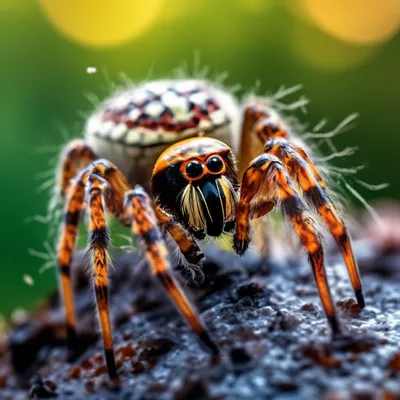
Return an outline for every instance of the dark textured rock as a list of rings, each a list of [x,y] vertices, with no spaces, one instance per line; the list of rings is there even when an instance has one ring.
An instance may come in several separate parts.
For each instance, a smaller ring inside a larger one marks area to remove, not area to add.
[[[245,364],[251,361],[251,356],[247,353],[245,349],[240,347],[235,347],[231,350],[230,355],[231,359],[233,363],[238,364]]]
[[[109,384],[90,286],[84,274],[86,258],[76,258],[75,264],[78,280],[76,304],[81,344],[73,359],[69,361],[65,345],[62,314],[53,298],[24,324],[11,329],[8,349],[0,357],[0,399],[25,399],[30,391],[37,398],[54,397],[71,400],[128,399],[276,399],[396,399],[399,379],[400,329],[400,282],[396,271],[393,276],[362,273],[367,307],[361,311],[353,298],[353,293],[344,267],[335,253],[335,276],[328,275],[332,291],[345,332],[333,340],[321,306],[310,268],[305,257],[297,256],[295,260],[280,260],[273,263],[261,263],[252,256],[241,257],[209,248],[209,261],[206,266],[204,280],[200,282],[191,281],[185,288],[221,351],[221,361],[217,362],[201,348],[194,335],[184,322],[137,254],[114,256],[115,269],[110,270],[112,284],[110,294],[116,360],[120,376],[119,390]],[[32,383],[33,376],[41,376]],[[369,267],[374,263],[370,256]],[[391,257],[400,257],[392,252]],[[382,263],[379,257],[375,263]]]
[[[36,377],[38,378],[35,378],[30,389],[29,394],[30,398],[35,399],[53,398],[58,396],[56,392],[56,386],[53,382],[49,381],[45,381],[45,383],[40,377]]]

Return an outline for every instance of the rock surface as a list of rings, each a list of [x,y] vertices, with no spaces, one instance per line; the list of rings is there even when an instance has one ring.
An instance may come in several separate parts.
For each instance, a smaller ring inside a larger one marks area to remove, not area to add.
[[[343,335],[332,340],[307,260],[297,254],[295,259],[260,263],[250,256],[243,258],[214,249],[210,251],[209,262],[205,267],[205,281],[197,286],[188,283],[185,288],[197,306],[207,327],[221,350],[222,356],[218,364],[203,350],[190,330],[185,324],[138,255],[121,255],[114,259],[114,269],[110,272],[112,283],[110,297],[114,330],[115,351],[121,382],[119,390],[109,384],[104,361],[93,299],[84,270],[86,259],[77,257],[75,261],[78,325],[84,352],[68,362],[64,341],[63,320],[55,294],[41,310],[31,316],[28,321],[11,329],[7,346],[0,356],[0,399],[26,399],[28,392],[32,398],[84,399],[268,399],[400,399],[400,254],[394,250],[389,254],[375,254],[367,249],[373,248],[373,243],[359,241],[356,247],[362,273],[367,307],[361,311],[355,301],[345,269],[339,256],[333,252],[328,259],[329,281],[345,331]]]

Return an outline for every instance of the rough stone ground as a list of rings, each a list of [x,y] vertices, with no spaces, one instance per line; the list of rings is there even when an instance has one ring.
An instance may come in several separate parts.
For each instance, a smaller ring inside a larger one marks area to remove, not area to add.
[[[32,398],[87,399],[266,399],[400,399],[400,246],[382,243],[382,236],[355,242],[363,279],[367,307],[361,311],[353,299],[350,285],[340,257],[334,252],[328,253],[329,279],[345,331],[343,336],[332,340],[320,303],[310,268],[305,257],[297,255],[291,260],[283,259],[261,264],[251,257],[240,258],[233,254],[215,250],[210,251],[205,283],[197,288],[186,287],[201,313],[203,319],[222,352],[222,360],[217,364],[202,348],[143,264],[138,255],[128,254],[115,258],[110,298],[113,318],[115,347],[122,387],[118,390],[109,386],[103,358],[93,299],[83,267],[87,260],[78,257],[75,261],[78,288],[77,304],[79,328],[86,351],[73,362],[67,362],[61,313],[54,295],[43,308],[24,323],[12,328],[7,346],[0,352],[0,399],[26,399],[29,392]]]

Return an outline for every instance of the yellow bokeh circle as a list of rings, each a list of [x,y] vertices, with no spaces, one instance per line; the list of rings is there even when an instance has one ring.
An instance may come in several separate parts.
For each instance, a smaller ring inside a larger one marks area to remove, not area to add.
[[[398,32],[400,25],[400,0],[301,0],[300,4],[302,9],[313,22],[321,29],[338,39],[357,44],[374,44],[386,41]]]
[[[379,50],[380,46],[358,46],[354,44],[342,42],[337,40],[330,35],[322,32],[317,32],[313,26],[308,24],[303,24],[299,22],[295,24],[292,37],[293,49],[301,58],[301,59],[318,68],[329,70],[344,70],[356,67],[364,63],[375,55]]]
[[[114,46],[128,41],[140,35],[150,28],[156,19],[158,15],[164,0],[72,0],[39,0],[41,7],[51,22],[62,34],[75,41],[81,44],[89,46]]]

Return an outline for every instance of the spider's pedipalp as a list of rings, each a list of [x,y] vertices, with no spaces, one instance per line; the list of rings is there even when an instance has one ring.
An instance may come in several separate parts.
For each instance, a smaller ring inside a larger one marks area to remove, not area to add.
[[[180,252],[189,264],[189,269],[191,265],[196,266],[201,266],[204,261],[204,255],[194,239],[182,226],[163,210],[160,207],[156,206],[155,209],[156,216],[162,228],[166,230],[171,236],[174,241],[178,247]]]

